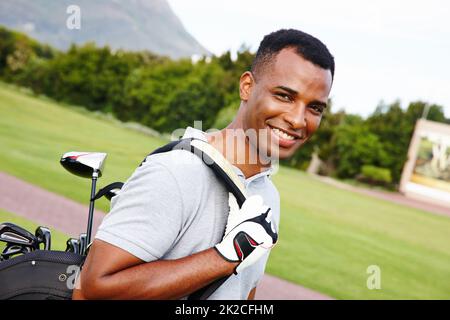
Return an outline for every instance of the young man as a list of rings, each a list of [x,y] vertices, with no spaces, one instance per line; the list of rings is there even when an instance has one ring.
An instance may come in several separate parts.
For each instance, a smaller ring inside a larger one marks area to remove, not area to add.
[[[270,249],[276,241],[279,222],[279,194],[270,179],[271,165],[275,160],[288,158],[309,139],[319,126],[331,89],[334,72],[334,59],[324,44],[317,39],[299,30],[278,30],[266,36],[261,43],[250,71],[244,72],[240,79],[240,92],[241,104],[235,119],[223,130],[209,135],[189,127],[183,137],[195,137],[208,142],[225,156],[244,184],[249,196],[239,213],[233,197],[229,196],[224,185],[198,157],[186,151],[178,150],[151,156],[137,169],[124,186],[120,195],[113,198],[110,212],[105,218],[92,245],[81,275],[80,287],[74,291],[73,299],[181,299],[218,279],[235,273],[211,295],[209,299],[250,299],[254,297],[256,287],[264,272]],[[239,231],[245,235],[255,249],[247,256],[240,255],[233,241]],[[247,219],[259,220],[250,226]]]

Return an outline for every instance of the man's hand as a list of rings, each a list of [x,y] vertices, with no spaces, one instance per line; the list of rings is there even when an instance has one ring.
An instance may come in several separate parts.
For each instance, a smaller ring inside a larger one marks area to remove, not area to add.
[[[229,200],[230,211],[224,237],[222,241],[214,247],[220,253],[225,260],[239,263],[235,270],[236,274],[257,261],[273,247],[277,240],[278,236],[271,221],[271,209],[263,204],[263,199],[258,195],[249,197],[243,204],[240,210],[234,196],[230,193]]]

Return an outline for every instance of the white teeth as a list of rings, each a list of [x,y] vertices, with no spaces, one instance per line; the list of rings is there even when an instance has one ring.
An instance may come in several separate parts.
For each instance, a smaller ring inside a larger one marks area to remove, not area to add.
[[[280,137],[287,140],[293,140],[296,138],[276,128],[272,128],[273,131]]]

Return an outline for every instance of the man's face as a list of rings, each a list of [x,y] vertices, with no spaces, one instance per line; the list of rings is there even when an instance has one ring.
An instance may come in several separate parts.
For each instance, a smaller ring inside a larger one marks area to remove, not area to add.
[[[297,149],[305,143],[318,128],[327,102],[332,83],[331,71],[323,69],[306,60],[297,54],[294,49],[286,48],[279,52],[270,65],[259,72],[256,82],[250,73],[246,73],[241,77],[240,90],[241,99],[245,102],[245,109],[243,117],[244,130],[253,129],[262,133],[256,141],[249,140],[257,149],[261,155],[266,155],[272,159],[276,158],[283,159],[291,157]]]

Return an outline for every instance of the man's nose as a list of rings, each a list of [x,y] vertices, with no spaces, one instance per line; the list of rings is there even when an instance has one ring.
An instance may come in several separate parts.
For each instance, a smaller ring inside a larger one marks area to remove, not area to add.
[[[306,107],[303,105],[298,105],[297,107],[292,109],[290,112],[286,113],[284,118],[286,122],[288,122],[293,129],[302,129],[306,128],[306,123],[307,125],[306,118]]]

